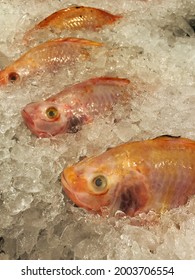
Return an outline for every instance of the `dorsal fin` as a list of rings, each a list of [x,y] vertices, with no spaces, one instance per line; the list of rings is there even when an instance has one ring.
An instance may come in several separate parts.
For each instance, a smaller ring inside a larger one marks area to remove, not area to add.
[[[167,135],[162,135],[157,137],[156,137],[152,140],[164,138],[172,138],[176,139],[181,138],[181,136],[177,136]]]
[[[58,38],[52,39],[44,43],[48,43],[59,42],[57,43],[63,42],[61,43],[65,42],[78,43],[82,45],[95,46],[101,46],[105,45],[103,43],[90,40],[84,39],[85,38],[70,37],[67,37],[63,38]]]
[[[113,149],[113,147],[109,147],[105,150],[108,151],[112,149]]]

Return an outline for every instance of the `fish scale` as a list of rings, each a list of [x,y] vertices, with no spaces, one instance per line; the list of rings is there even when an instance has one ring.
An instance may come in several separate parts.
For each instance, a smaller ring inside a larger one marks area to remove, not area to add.
[[[89,210],[92,210],[100,214],[107,208],[107,211],[111,216],[119,210],[125,212],[126,215],[133,216],[152,210],[161,213],[165,211],[185,204],[191,196],[195,194],[195,141],[188,139],[175,137],[163,136],[154,139],[134,142],[125,143],[117,147],[110,149],[101,155],[83,160],[72,166],[65,168],[61,176],[64,190],[74,203]],[[95,183],[97,178],[102,181],[102,185]]]

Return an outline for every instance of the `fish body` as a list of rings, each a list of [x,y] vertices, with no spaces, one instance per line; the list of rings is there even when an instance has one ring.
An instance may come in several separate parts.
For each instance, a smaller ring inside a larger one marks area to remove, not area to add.
[[[59,67],[72,65],[77,61],[81,61],[86,59],[90,57],[90,51],[92,47],[98,47],[103,45],[97,42],[79,38],[61,38],[48,41],[35,47],[31,49],[10,65],[4,69],[0,71],[0,85],[6,85],[12,83],[20,82],[24,79],[31,76],[36,73],[39,73],[47,71],[56,71]]]
[[[48,28],[54,32],[58,33],[63,30],[78,30],[82,29],[91,30],[96,30],[103,27],[105,25],[109,25],[113,23],[117,20],[123,16],[118,15],[114,15],[103,10],[91,7],[77,6],[67,8],[63,9],[56,12],[47,17],[36,25],[24,35],[24,41],[28,41],[36,31],[41,30]]]
[[[63,187],[66,194],[75,204],[88,210],[92,210],[100,214],[106,209],[109,215],[113,215],[119,210],[130,216],[135,216],[143,212],[147,213],[148,211],[153,210],[157,213],[161,213],[165,211],[185,204],[190,196],[195,194],[195,141],[183,138],[176,138],[167,136],[163,136],[155,139],[135,142],[129,142],[108,150],[99,156],[86,159],[72,166],[65,168],[61,176]]]
[[[112,109],[113,105],[119,102],[126,102],[129,98],[127,87],[130,82],[128,79],[109,77],[99,77],[90,79],[81,83],[69,86],[59,93],[51,97],[44,101],[28,104],[22,111],[23,118],[27,126],[33,133],[39,137],[48,137],[68,132],[70,133],[74,133],[81,129],[82,125],[92,122],[95,116]]]

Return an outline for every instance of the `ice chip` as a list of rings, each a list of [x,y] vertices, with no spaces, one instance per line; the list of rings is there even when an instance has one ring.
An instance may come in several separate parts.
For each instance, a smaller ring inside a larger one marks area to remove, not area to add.
[[[157,137],[163,134],[168,134],[195,139],[195,113],[195,80],[194,19],[195,1],[190,0],[154,1],[121,1],[107,0],[103,1],[91,0],[85,2],[91,6],[105,10],[114,14],[123,14],[123,19],[115,25],[98,32],[63,32],[62,37],[78,37],[105,43],[103,48],[94,51],[91,61],[85,60],[74,69],[65,67],[55,74],[55,68],[43,78],[35,76],[24,85],[11,85],[6,88],[0,88],[0,230],[0,259],[130,259],[195,259],[194,233],[195,223],[195,197],[192,197],[188,204],[158,216],[153,213],[142,215],[136,220],[129,219],[121,213],[112,218],[108,218],[106,211],[103,217],[83,210],[72,203],[61,190],[60,174],[64,168],[77,162],[86,156],[94,156],[103,152],[108,148],[130,140],[134,141]],[[41,139],[35,137],[25,127],[20,112],[26,104],[48,98],[52,95],[63,90],[65,86],[81,82],[91,78],[105,76],[124,77],[130,80],[133,87],[131,101],[125,106],[115,106],[112,113],[104,117],[97,117],[95,121],[77,133],[64,136]],[[2,28],[0,36],[0,51],[13,62],[29,48],[21,42],[26,31],[36,23],[58,10],[63,9],[66,1],[34,0],[28,1],[14,0],[12,1],[0,1],[0,24]],[[51,32],[37,34],[36,41],[29,47],[33,47],[45,41],[56,38],[56,34]],[[68,4],[75,4],[75,0],[70,0]]]

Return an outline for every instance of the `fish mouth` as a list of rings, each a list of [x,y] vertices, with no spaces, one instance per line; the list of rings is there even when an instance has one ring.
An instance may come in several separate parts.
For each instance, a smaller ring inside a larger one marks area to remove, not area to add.
[[[24,120],[26,124],[29,128],[29,129],[33,129],[34,127],[34,122],[28,113],[23,109],[21,113]]]
[[[70,185],[69,185],[67,180],[64,174],[64,172],[62,172],[61,175],[61,181],[64,188],[65,189],[67,189],[70,193]]]
[[[64,170],[61,174],[61,180],[63,187],[63,189],[68,198],[72,200],[71,201],[79,207],[84,208],[88,210],[93,210],[89,207],[88,207],[87,203],[85,203],[82,199],[83,195],[82,191],[81,193],[79,192],[80,193],[74,192],[74,191],[71,187],[71,186],[68,181],[64,173]]]
[[[0,86],[3,86],[7,84],[7,80],[3,77],[0,77]],[[4,71],[0,69],[0,73],[2,71]]]
[[[71,188],[70,184],[68,182],[64,173],[63,171],[61,174],[61,181],[63,188],[64,192],[66,193],[67,197],[71,199],[76,205],[81,206],[81,205],[76,195]]]

